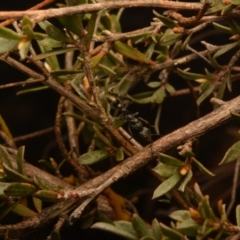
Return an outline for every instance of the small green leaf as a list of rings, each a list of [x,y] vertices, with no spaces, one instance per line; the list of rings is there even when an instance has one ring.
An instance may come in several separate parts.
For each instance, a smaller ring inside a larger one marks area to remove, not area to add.
[[[148,63],[151,58],[154,51],[154,50],[156,43],[155,42],[151,42],[145,54],[146,59],[146,63],[147,61]]]
[[[41,87],[36,87],[24,90],[20,91],[17,92],[17,95],[19,95],[27,93],[40,91],[50,88],[47,86],[43,86]]]
[[[6,39],[2,38],[0,38],[0,54],[2,54],[12,50],[16,48],[19,42],[20,41]]]
[[[181,222],[178,222],[176,228],[177,226],[177,230],[183,234],[188,236],[193,237],[197,236],[199,228],[200,228],[200,225],[192,219],[187,219],[189,220],[185,220]]]
[[[161,230],[159,222],[158,223],[157,219],[153,219],[152,224],[152,228],[153,234],[155,238],[156,239],[160,239],[158,240],[162,239],[163,236]]]
[[[229,19],[228,23],[229,25],[229,26],[233,32],[234,33],[240,35],[240,27],[233,19]]]
[[[12,209],[12,213],[13,212],[23,217],[33,217],[37,215],[37,213],[27,207],[22,205],[23,204],[18,204]]]
[[[115,224],[116,228],[123,230],[126,232],[127,232],[133,235],[136,235],[136,233],[131,222],[126,221],[122,220],[117,220],[119,221],[114,221],[114,226]],[[108,219],[108,222],[109,223],[112,223],[110,222],[109,221]]]
[[[166,88],[167,92],[171,93],[170,94],[176,91],[174,87],[168,83],[165,84],[165,90]]]
[[[132,100],[136,103],[143,104],[147,104],[151,102],[152,98],[153,97],[146,97],[141,99],[133,98],[132,96]]]
[[[7,187],[12,183],[0,182],[0,199],[3,200],[1,199],[6,199],[7,197],[4,192],[4,191],[6,188]]]
[[[36,192],[37,189],[36,188],[34,185],[27,183],[11,183],[4,191],[5,194],[9,196],[26,196],[31,195]]]
[[[84,14],[75,14],[71,16],[64,16],[58,17],[58,19],[63,26],[68,30],[69,30],[75,34],[79,37],[82,37],[84,34],[84,29],[82,25],[82,19],[84,16]]]
[[[178,210],[173,212],[168,216],[171,218],[175,220],[180,222],[185,221],[191,219],[192,219],[191,216],[190,212],[187,210]]]
[[[178,26],[178,25],[175,21],[160,14],[153,10],[154,15],[156,15],[164,24],[165,25],[169,28],[179,27]]]
[[[64,43],[63,45],[63,42],[55,40],[49,37],[45,37],[44,39],[40,40],[38,40],[38,44],[39,44],[44,47],[54,48],[62,48],[60,49],[56,50],[59,51],[63,51],[71,47],[61,49],[63,48],[60,47],[63,47]],[[33,57],[36,58],[37,58],[43,54],[40,54],[38,55]],[[45,54],[49,53],[48,52],[46,53],[42,53]],[[54,51],[53,49],[52,53]],[[55,53],[54,55],[56,55]]]
[[[35,38],[34,37],[33,26],[33,24],[28,16],[24,16],[21,23],[22,29],[23,32],[31,39]]]
[[[5,164],[3,164],[3,168],[6,175],[13,180],[21,182],[29,183],[33,183],[33,181],[29,178],[25,176],[24,175],[19,173]]]
[[[151,82],[150,82],[146,85],[151,88],[156,88],[161,86],[161,82],[159,81],[153,81]]]
[[[160,45],[163,46],[170,46],[179,40],[182,36],[182,34],[180,34],[174,33],[171,29],[167,29],[169,30],[166,30],[164,34],[161,38],[159,42]]]
[[[120,148],[119,148],[116,153],[116,161],[120,161],[124,160],[124,153],[122,149]]]
[[[47,190],[51,190],[55,188],[56,188],[56,186],[52,186],[54,185],[50,184],[52,183],[44,179],[37,176],[34,176],[34,183],[41,189]],[[61,186],[57,186],[58,187],[57,188],[61,189],[62,188]]]
[[[19,41],[23,39],[23,36],[18,34],[14,31],[8,28],[7,28],[0,26],[0,37],[6,39],[10,40],[14,40]]]
[[[46,60],[45,64],[47,69],[48,69],[48,71],[60,69],[60,66],[59,61],[57,57],[58,56],[53,55],[48,57],[44,60]],[[53,50],[49,47],[47,47],[41,46],[39,43],[39,47],[42,53],[49,52],[47,51]]]
[[[145,54],[144,54],[136,49],[122,42],[118,41],[117,40],[114,44],[114,47],[116,51],[125,56],[129,58],[140,62],[144,62],[147,63],[146,61]]]
[[[209,84],[205,91],[203,92],[197,100],[197,104],[200,105],[208,96],[209,98],[210,93],[211,95],[212,93],[215,89],[215,83],[213,82],[209,82]]]
[[[240,156],[240,141],[238,141],[232,145],[227,151],[224,156],[222,160],[219,164],[219,165],[231,162],[237,160]]]
[[[164,88],[160,87],[162,88],[157,89],[153,94],[151,98],[151,102],[154,103],[161,104],[166,96],[166,94]]]
[[[93,228],[99,229],[110,232],[123,237],[127,239],[133,240],[137,240],[140,239],[136,236],[132,234],[121,229],[116,228],[114,225],[107,223],[99,222],[94,224],[90,227]]]
[[[33,37],[35,40],[39,40],[40,41],[47,37],[47,35],[43,33],[37,32],[33,32]]]
[[[73,41],[65,35],[65,33],[58,28],[51,24],[49,24],[46,28],[46,33],[47,33],[49,37],[53,38],[55,40],[63,42],[70,43]]]
[[[240,44],[238,42],[234,42],[234,43],[227,44],[215,53],[213,57],[214,59],[222,55],[235,47],[236,47]]]
[[[153,169],[151,169],[161,176],[167,178],[171,177],[172,175],[178,172],[178,167],[171,166],[166,164],[160,163]]]
[[[10,156],[9,155],[7,151],[0,145],[0,158],[3,164],[7,165],[9,168],[13,168],[13,167]]]
[[[118,85],[118,94],[121,96],[127,94],[127,93],[130,88],[132,84],[132,82],[128,79],[127,75],[128,77],[128,74],[124,76],[121,80]]]
[[[185,190],[185,188],[192,178],[193,175],[192,170],[189,170],[187,174],[188,175],[185,175],[183,180],[178,188],[178,190],[184,192]]]
[[[152,199],[159,197],[167,193],[175,187],[179,182],[182,178],[182,177],[179,173],[175,173],[175,174],[171,176],[171,177],[167,179],[158,186],[157,189],[155,189]]]
[[[190,41],[193,34],[194,33],[190,33],[187,37],[183,43],[181,47],[181,50],[186,50],[186,48],[188,45]]]
[[[239,226],[240,228],[240,204],[236,206],[236,216],[237,226]]]
[[[232,11],[236,6],[232,4],[228,4],[222,8],[221,14],[222,16],[226,15]]]
[[[54,191],[50,190],[40,190],[34,193],[34,197],[43,200],[41,201],[54,202],[57,200],[58,200],[58,193]]]
[[[108,156],[109,158],[110,153],[108,151],[104,150],[96,150],[94,151],[88,152],[80,156],[78,161],[79,161],[80,164],[86,165],[90,165],[103,160],[107,158]]]
[[[231,28],[229,28],[223,25],[221,25],[215,22],[213,22],[212,25],[217,29],[224,32],[225,33],[229,34],[233,34],[233,30],[232,32]]]
[[[41,200],[38,198],[33,197],[33,199],[32,197],[33,203],[38,213],[41,213],[42,211],[42,200]]]
[[[1,207],[0,216],[0,220],[2,220],[18,203],[18,201],[14,202],[15,201],[10,201],[9,203],[2,208]]]
[[[207,219],[214,219],[215,217],[214,213],[211,207],[209,202],[209,198],[208,196],[204,196],[202,199],[202,200],[199,204],[198,208],[198,212],[199,212],[202,218]]]
[[[203,164],[198,161],[194,158],[192,158],[194,162],[201,171],[208,175],[213,177],[214,176],[216,175],[214,174],[206,168],[205,168]]]
[[[164,236],[168,238],[166,239],[183,240],[185,237],[183,235],[176,230],[165,225],[161,223],[160,222],[161,231],[162,231]]]
[[[149,236],[152,237],[152,233],[149,230],[145,222],[136,214],[134,214],[132,220],[132,225],[136,232],[138,236],[143,237]]]
[[[233,118],[240,122],[240,114],[233,112],[230,111],[231,114]]]
[[[92,40],[92,35],[93,37],[96,22],[98,14],[96,13],[92,13],[89,21],[88,22],[87,31],[88,33],[86,37],[86,43],[84,43],[88,46],[89,46]]]
[[[25,146],[22,146],[18,149],[17,154],[17,160],[18,172],[21,174],[23,174],[23,162],[25,161],[24,158]]]
[[[181,161],[175,158],[165,154],[161,153],[159,153],[159,159],[162,163],[176,167],[181,167],[186,166],[184,165],[186,164]]]
[[[178,75],[184,78],[189,80],[204,79],[208,79],[208,76],[206,75],[194,73],[189,72],[182,70],[178,68],[177,69]]]

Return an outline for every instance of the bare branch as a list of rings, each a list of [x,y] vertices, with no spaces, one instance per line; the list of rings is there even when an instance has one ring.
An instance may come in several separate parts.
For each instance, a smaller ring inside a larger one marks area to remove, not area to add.
[[[24,16],[28,16],[32,18],[35,22],[37,22],[51,18],[57,17],[65,15],[71,15],[81,13],[97,12],[97,11],[109,9],[129,8],[138,7],[156,7],[168,9],[179,10],[189,10],[189,11],[202,9],[203,4],[199,3],[179,2],[152,0],[148,1],[144,0],[135,0],[129,1],[123,0],[125,1],[111,1],[92,4],[84,4],[76,6],[59,8],[59,9],[36,10],[4,12],[0,12],[0,19],[8,19],[13,18],[18,19]]]

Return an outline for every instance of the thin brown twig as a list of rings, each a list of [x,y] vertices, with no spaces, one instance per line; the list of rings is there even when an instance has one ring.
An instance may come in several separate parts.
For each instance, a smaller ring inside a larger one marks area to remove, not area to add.
[[[56,0],[44,0],[43,2],[39,3],[32,7],[27,10],[37,10],[47,6],[55,1]],[[5,21],[0,23],[0,26],[7,26],[11,24],[15,21],[17,20],[15,18],[11,18]]]
[[[175,19],[180,23],[178,24],[189,24],[194,23],[200,20],[206,12],[210,6],[211,5],[211,1],[207,0],[206,0],[203,5],[202,7],[197,14],[197,15],[190,17],[183,17],[180,13],[174,12],[173,11],[169,12],[169,16],[170,16]]]
[[[66,120],[68,131],[68,137],[69,141],[70,149],[74,150],[72,154],[73,158],[77,159],[79,156],[79,147],[77,131],[75,119],[71,117],[67,117],[66,115]],[[72,69],[73,65],[73,59],[74,53],[72,52],[67,52],[65,56],[65,69]],[[72,103],[68,100],[66,100],[64,104],[65,111],[74,113],[74,108]],[[66,85],[68,85],[71,83],[67,82],[66,81]],[[69,87],[71,86],[67,86],[65,87]]]
[[[207,62],[211,67],[212,65],[212,63],[203,55],[199,52],[192,48],[187,44],[186,49],[187,50],[188,50],[198,55],[199,57],[200,58]]]
[[[64,105],[65,97],[61,97],[59,101],[55,121],[55,128],[56,140],[61,151],[63,155],[67,160],[73,167],[76,172],[78,173],[79,177],[79,179],[84,180],[89,178],[89,174],[87,170],[76,161],[75,160],[77,159],[73,159],[69,154],[62,140],[61,133],[61,120],[63,105]]]
[[[158,22],[157,24],[147,27],[133,31],[122,33],[113,33],[108,30],[105,30],[101,33],[105,35],[100,36],[96,36],[96,35],[93,36],[93,40],[97,42],[113,41],[122,40],[142,35],[156,33],[156,29],[158,30],[165,25],[161,22]]]
[[[168,67],[181,65],[191,61],[192,60],[199,58],[199,56],[195,53],[176,59],[172,60],[169,60],[163,63],[159,64],[158,64],[155,66],[153,68],[154,71],[160,70]],[[212,50],[206,50],[198,52],[203,56],[208,55],[206,54],[211,54],[217,51],[223,47],[224,46],[216,46],[211,49]]]
[[[38,83],[44,81],[44,79],[41,79],[37,80],[29,80],[23,81],[12,83],[11,83],[0,85],[0,89],[3,89],[12,87],[21,86],[29,84]]]
[[[16,136],[13,140],[15,141],[13,142],[25,141],[32,138],[38,137],[40,136],[51,132],[54,131],[54,127],[51,127],[41,130],[28,134],[17,137]]]
[[[125,8],[142,7],[156,7],[177,10],[186,10],[190,11],[197,10],[201,10],[203,5],[200,3],[178,2],[167,1],[151,0],[130,0],[132,1],[125,0],[122,1],[112,1],[90,4],[85,4],[69,7],[65,7],[57,9],[38,10],[18,11],[4,12],[0,12],[0,19],[5,19],[14,18],[18,19],[24,17],[22,16],[27,16],[32,17],[33,21],[37,22],[45,20],[49,18],[59,17],[65,15],[72,15],[80,13],[87,13],[100,11],[100,10]]]

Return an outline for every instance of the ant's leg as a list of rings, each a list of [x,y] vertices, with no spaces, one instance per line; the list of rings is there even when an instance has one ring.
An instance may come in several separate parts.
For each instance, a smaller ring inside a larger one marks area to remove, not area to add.
[[[133,134],[131,130],[130,124],[128,124],[128,130],[131,136],[131,138],[127,140],[131,140],[133,138]]]

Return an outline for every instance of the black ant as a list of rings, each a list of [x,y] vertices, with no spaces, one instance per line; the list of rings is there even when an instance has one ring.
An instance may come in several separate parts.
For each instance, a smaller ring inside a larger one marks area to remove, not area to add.
[[[138,132],[142,139],[146,140],[146,141],[151,143],[152,141],[152,135],[153,135],[148,127],[144,126],[146,125],[150,125],[148,122],[143,119],[139,117],[137,117],[139,113],[138,112],[134,113],[130,113],[127,109],[127,108],[131,102],[132,101],[128,98],[123,96],[119,97],[117,97],[113,95],[108,95],[107,98],[113,108],[118,109],[120,112],[121,113],[119,117],[125,121],[128,125],[128,130],[131,135],[133,135],[131,129],[135,130],[134,131]],[[127,100],[127,103],[124,105],[121,100]]]

